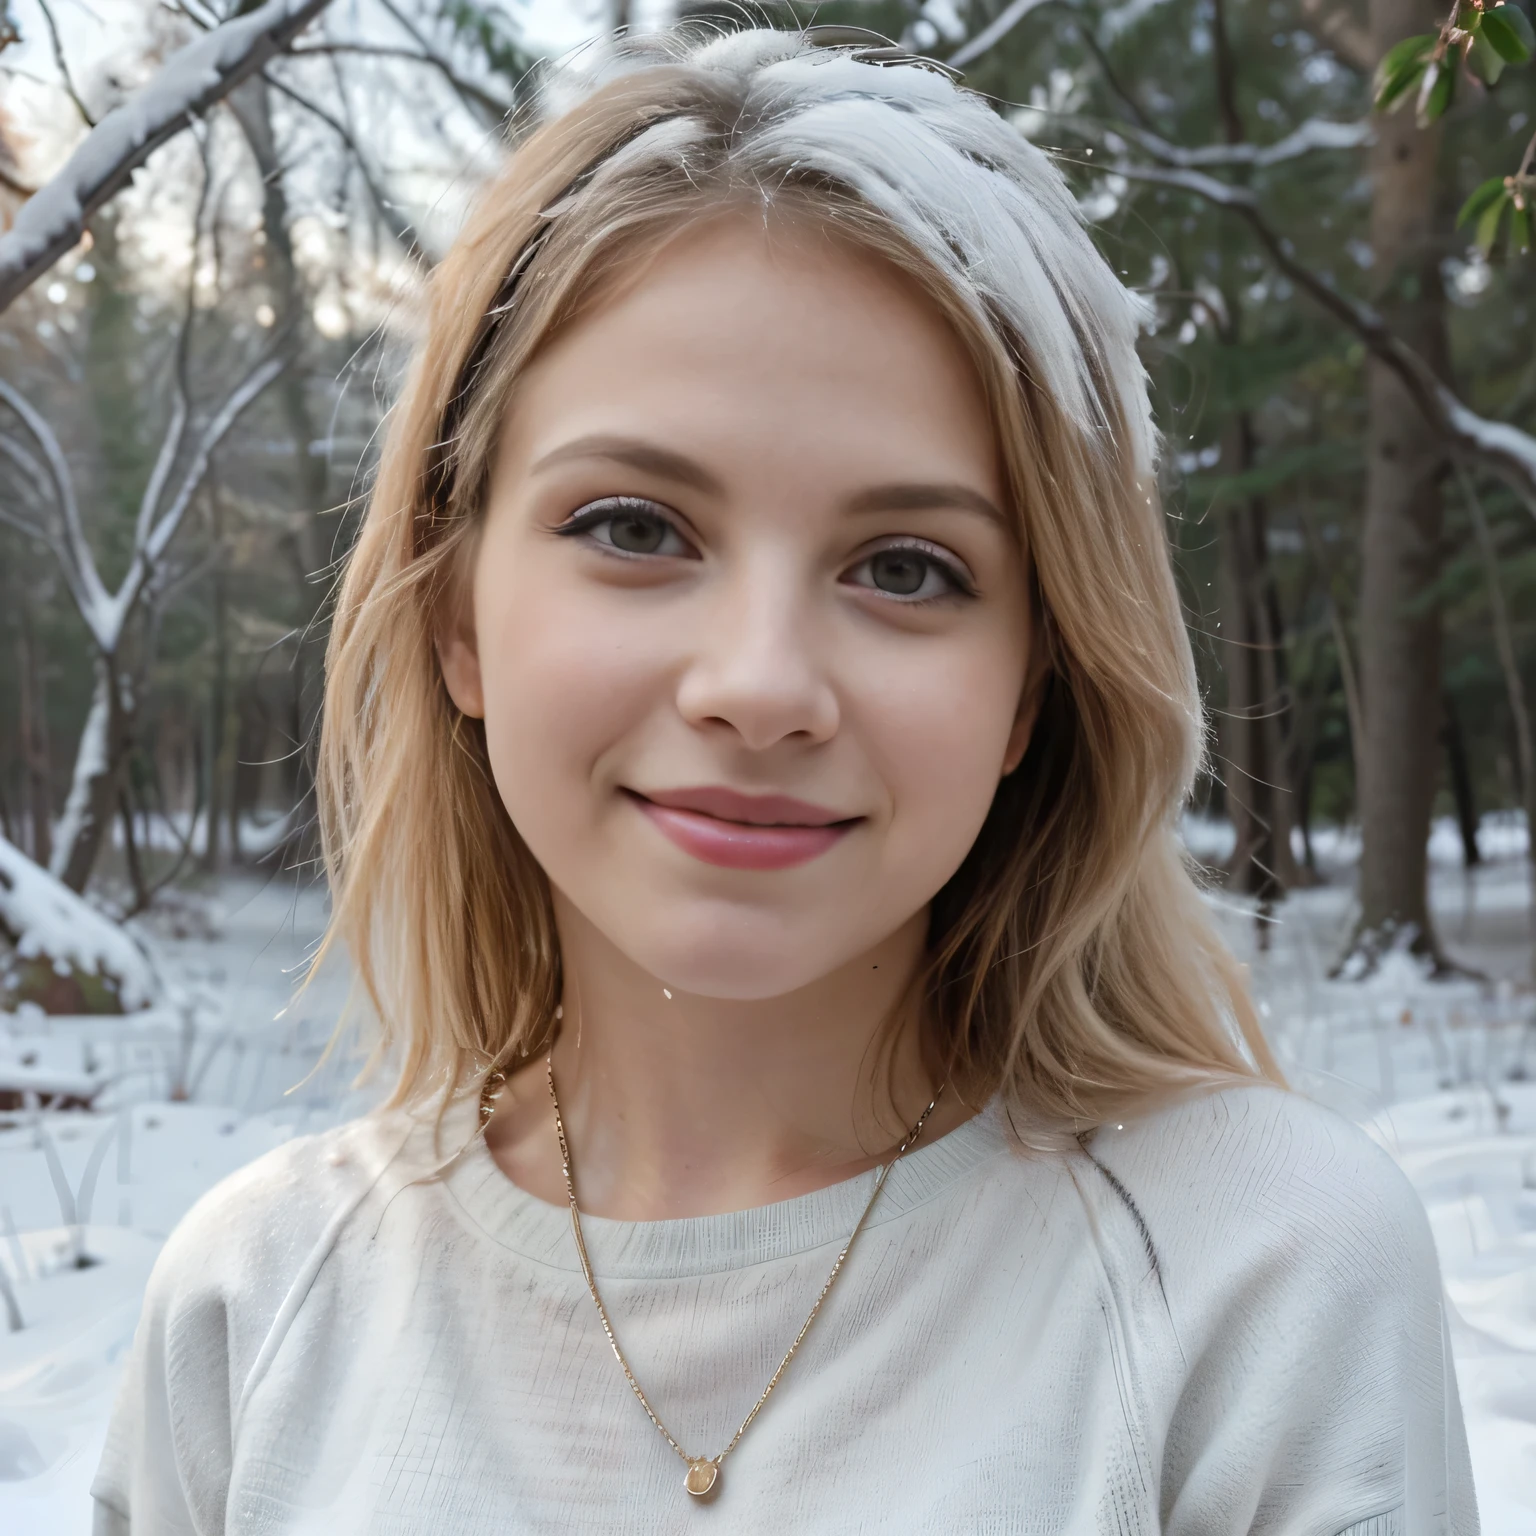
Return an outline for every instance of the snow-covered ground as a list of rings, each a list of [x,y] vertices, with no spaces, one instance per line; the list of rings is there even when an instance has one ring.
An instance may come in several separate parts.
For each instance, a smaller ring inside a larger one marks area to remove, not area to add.
[[[324,920],[320,893],[247,878],[226,881],[214,902],[193,898],[160,916],[145,936],[174,1004],[121,1019],[68,1020],[0,1013],[0,1073],[90,1084],[94,1110],[0,1112],[0,1315],[13,1305],[24,1327],[0,1333],[0,1530],[7,1536],[81,1536],[90,1529],[88,1488],[145,1280],[164,1235],[199,1195],[220,1177],[289,1136],[360,1112],[370,1093],[349,1086],[358,1061],[344,1051],[321,1061],[346,986],[343,975],[323,976],[296,1002],[290,986]],[[1353,840],[1343,835],[1315,840],[1327,884],[1293,895],[1268,923],[1228,896],[1212,897],[1232,942],[1250,963],[1268,1030],[1296,1086],[1359,1121],[1393,1151],[1424,1198],[1441,1253],[1483,1519],[1488,1536],[1536,1534],[1536,1000],[1530,990],[1531,943],[1523,826],[1488,822],[1482,832],[1488,864],[1466,876],[1452,828],[1438,827],[1432,843],[1434,909],[1443,942],[1455,957],[1491,979],[1428,983],[1399,955],[1367,984],[1334,983],[1326,976],[1351,921]],[[1189,841],[1207,859],[1221,854],[1225,828],[1192,824]]]

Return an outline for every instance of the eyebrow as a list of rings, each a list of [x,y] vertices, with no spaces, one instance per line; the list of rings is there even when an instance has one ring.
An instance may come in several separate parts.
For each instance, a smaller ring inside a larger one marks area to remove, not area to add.
[[[597,434],[576,439],[553,450],[539,459],[531,468],[534,473],[571,461],[590,459],[599,459],[620,464],[699,491],[707,495],[723,496],[725,487],[710,471],[685,455],[636,439],[613,435]]]
[[[958,483],[913,483],[883,485],[862,491],[849,500],[848,509],[853,512],[913,511],[951,509],[974,512],[996,523],[1006,531],[1012,532],[1013,524],[992,500],[976,490]]]
[[[608,434],[594,434],[575,439],[548,452],[531,466],[533,474],[572,461],[598,459],[623,465],[716,497],[725,495],[725,486],[713,473],[687,455],[638,439]],[[954,509],[977,513],[1011,533],[1014,524],[992,500],[976,490],[958,483],[901,482],[869,488],[850,498],[846,509],[854,513]]]

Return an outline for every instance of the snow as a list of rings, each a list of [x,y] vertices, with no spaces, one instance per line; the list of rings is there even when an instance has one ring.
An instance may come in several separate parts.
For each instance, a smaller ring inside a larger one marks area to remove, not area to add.
[[[10,230],[0,238],[0,309],[4,308],[29,281],[76,242],[87,218],[158,147],[273,56],[326,7],[330,0],[272,0],[247,15],[224,23],[173,54],[149,84],[103,118],[76,149],[59,173],[21,207]]]
[[[111,921],[0,836],[0,926],[14,937],[17,953],[27,959],[47,957],[90,975],[114,980],[124,1009],[146,1008],[162,991],[153,963],[123,928]]]
[[[1536,438],[1509,423],[1490,421],[1480,416],[1464,405],[1443,385],[1440,391],[1441,403],[1452,431],[1484,453],[1507,461],[1512,471],[1522,478],[1522,495],[1536,511]]]
[[[291,1135],[358,1114],[373,1090],[350,1086],[357,1059],[343,1054],[314,1071],[345,991],[345,975],[321,976],[307,995],[291,1001],[291,984],[324,920],[321,895],[241,877],[203,893],[184,893],[177,908],[139,926],[171,993],[194,1003],[107,1020],[0,1016],[0,1074],[27,1055],[34,1073],[105,1081],[90,1111],[0,1113],[0,1272],[8,1276],[26,1327],[0,1336],[0,1528],[9,1536],[84,1536],[91,1522],[86,1494],[147,1273],[165,1233],[211,1183]],[[1525,988],[1530,958],[1524,822],[1510,815],[1485,818],[1479,833],[1485,864],[1464,872],[1454,824],[1437,823],[1431,838],[1432,904],[1443,944],[1491,981],[1428,982],[1410,956],[1393,954],[1367,983],[1343,984],[1326,978],[1352,916],[1356,834],[1319,828],[1312,838],[1326,883],[1294,894],[1265,922],[1247,901],[1215,893],[1210,904],[1252,973],[1266,1028],[1294,1086],[1356,1120],[1394,1154],[1424,1200],[1445,1273],[1457,1363],[1486,1536],[1528,1536],[1536,1527],[1536,998]],[[1216,862],[1231,848],[1230,827],[1192,818],[1185,836],[1199,858]]]

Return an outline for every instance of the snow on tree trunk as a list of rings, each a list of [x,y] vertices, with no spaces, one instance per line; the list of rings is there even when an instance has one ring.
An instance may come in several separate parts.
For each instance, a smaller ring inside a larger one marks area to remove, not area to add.
[[[82,892],[88,883],[114,813],[122,764],[125,760],[127,720],[117,679],[109,657],[98,661],[96,682],[90,709],[77,748],[71,787],[55,837],[50,873],[72,891]]]
[[[329,0],[270,0],[257,10],[222,24],[174,54],[145,87],[105,116],[78,146],[63,168],[20,209],[10,230],[0,238],[0,311],[77,243],[89,217],[112,197],[152,153],[283,50],[329,4]]]

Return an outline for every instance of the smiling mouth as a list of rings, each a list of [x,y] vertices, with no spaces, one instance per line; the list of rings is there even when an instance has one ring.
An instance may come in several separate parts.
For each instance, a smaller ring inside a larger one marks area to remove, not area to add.
[[[723,787],[713,786],[645,794],[627,789],[625,794],[674,845],[702,862],[721,867],[764,871],[790,868],[811,861],[837,844],[863,817],[841,817],[837,812],[786,796],[748,795]]]

